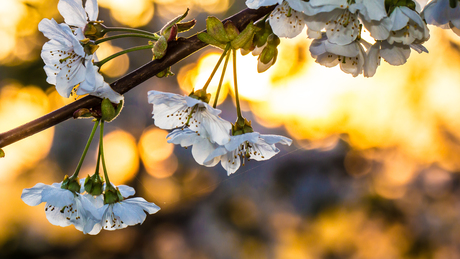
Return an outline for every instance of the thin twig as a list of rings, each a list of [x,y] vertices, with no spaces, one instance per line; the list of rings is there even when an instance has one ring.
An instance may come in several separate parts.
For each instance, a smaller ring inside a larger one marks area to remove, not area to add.
[[[189,38],[180,38],[176,41],[168,43],[168,50],[166,55],[162,59],[152,61],[119,79],[110,85],[116,91],[123,94],[162,71],[208,45],[199,40],[196,35]],[[92,96],[87,96],[63,107],[35,120],[6,132],[0,134],[0,148],[8,145],[37,133],[64,121],[72,117],[75,110],[82,108],[92,108],[100,105],[102,99]],[[256,10],[246,9],[234,15],[223,21],[231,20],[241,32],[250,21],[255,21],[263,17],[274,9],[274,6],[270,7],[264,7]]]

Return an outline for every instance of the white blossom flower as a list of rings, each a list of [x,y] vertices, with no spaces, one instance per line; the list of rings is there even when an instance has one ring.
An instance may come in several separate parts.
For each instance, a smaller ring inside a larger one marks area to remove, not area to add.
[[[76,228],[84,233],[91,233],[95,227],[96,224],[100,223],[97,210],[87,198],[79,194],[66,189],[61,189],[61,183],[54,183],[51,185],[46,185],[42,183],[38,183],[34,187],[30,188],[24,189],[22,193],[21,198],[28,206],[35,206],[41,204],[42,202],[46,202],[45,209],[46,216],[51,224],[64,227],[73,224]]]
[[[208,167],[212,167],[216,165],[219,161],[217,158],[209,161],[204,162],[208,157],[219,145],[210,141],[209,138],[200,135],[194,131],[193,131],[188,128],[183,129],[176,129],[167,135],[168,143],[179,144],[183,147],[188,148],[186,147],[192,146],[192,155],[195,160],[198,164],[203,165]]]
[[[300,34],[305,26],[305,20],[307,16],[303,13],[292,9],[286,1],[276,7],[274,11],[273,10],[269,17],[269,22],[274,34],[279,37],[283,37],[292,38]]]
[[[99,13],[98,7],[97,0],[87,0],[85,4],[85,8],[83,8],[82,0],[60,0],[58,4],[58,9],[60,13],[63,17],[66,24],[76,27],[80,28],[83,33],[86,24],[90,21],[97,21],[98,11]]]
[[[263,6],[271,6],[276,4],[280,4],[284,1],[282,0],[246,0],[246,4],[248,7],[249,8],[253,9],[257,9]]]
[[[229,133],[231,129],[231,123],[219,117],[221,111],[212,107],[208,104],[200,100],[188,96],[184,96],[177,94],[160,92],[158,91],[148,91],[148,99],[149,103],[153,104],[153,112],[152,112],[155,125],[163,129],[174,129],[180,127],[188,127],[193,131],[204,137],[209,139],[212,143],[216,143],[220,145],[227,143],[229,140]]]
[[[144,199],[140,197],[124,199],[121,201],[109,204],[105,204],[100,208],[98,210],[101,216],[102,220],[100,221],[101,227],[105,230],[114,230],[121,229],[138,224],[142,224],[145,220],[146,216],[146,212],[150,214],[154,214],[160,210],[160,207],[159,207],[153,203],[149,203]],[[134,193],[130,191],[128,193],[128,188],[121,189],[118,186],[118,189],[124,198],[126,198],[134,194]]]
[[[91,56],[87,55],[86,54],[83,47],[80,42],[83,38],[82,34],[75,34],[67,24],[59,24],[53,19],[43,19],[39,24],[39,30],[50,40],[44,44],[41,54],[41,56],[45,63],[44,69],[47,75],[47,82],[51,84],[56,85],[56,89],[61,96],[65,97],[69,97],[74,87],[86,79],[86,65],[88,60],[91,60]]]
[[[393,12],[390,14],[390,18],[392,21],[392,25],[390,35],[387,40],[389,44],[393,44],[394,42],[401,43],[407,45],[414,44],[421,44],[429,39],[429,31],[425,23],[417,12],[412,10],[405,6],[399,6],[394,8]]]
[[[389,30],[391,26],[390,22],[387,18],[384,2],[384,0],[358,0],[353,3],[349,4],[347,0],[311,0],[309,2],[313,8],[312,10],[314,13],[305,20],[309,29],[309,36],[316,35],[314,38],[319,38],[318,32],[325,29],[327,34],[328,40],[332,43],[340,45],[345,45],[351,43],[359,36],[361,20],[368,29],[373,37],[382,40],[388,38]]]
[[[313,40],[310,46],[310,51],[313,58],[315,58],[316,62],[327,67],[333,67],[340,64],[340,69],[346,73],[352,74],[355,77],[362,73],[364,68],[366,65],[366,52],[362,46],[370,47],[370,44],[363,40],[357,40],[345,45],[334,44],[328,41],[325,33],[324,32],[322,38]]]
[[[204,162],[205,164],[211,161],[216,161],[216,158],[221,161],[222,167],[226,170],[228,175],[232,174],[241,166],[241,155],[243,158],[243,165],[246,158],[259,161],[268,160],[279,152],[279,149],[274,144],[279,143],[285,145],[291,145],[292,141],[291,139],[281,136],[275,135],[263,135],[257,132],[253,132],[251,133],[247,133],[235,136],[232,136],[230,142],[222,146],[217,147],[208,157]]]
[[[426,20],[427,24],[432,24],[440,27],[445,29],[450,27],[456,34],[460,36],[460,3],[457,3],[457,6],[455,8],[451,8],[449,4],[449,0],[434,0],[427,4],[422,12],[421,16]]]
[[[367,54],[367,60],[366,65],[364,69],[364,76],[369,77],[373,76],[375,73],[377,68],[380,64],[381,57],[392,66],[397,66],[405,64],[411,53],[411,48],[415,50],[419,53],[425,52],[428,53],[428,51],[423,45],[419,44],[403,45],[405,44],[399,43],[390,44],[386,41],[378,41],[368,49]]]

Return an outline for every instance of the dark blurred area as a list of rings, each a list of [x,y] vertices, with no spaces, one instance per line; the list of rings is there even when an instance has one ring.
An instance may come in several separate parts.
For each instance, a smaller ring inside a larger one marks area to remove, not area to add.
[[[20,198],[22,190],[41,182],[48,184],[62,181],[64,175],[73,173],[92,127],[91,120],[69,120],[36,135],[4,148],[7,157],[0,159],[0,258],[156,258],[160,259],[263,258],[386,259],[390,258],[425,259],[460,258],[460,107],[460,65],[459,38],[451,32],[431,27],[431,39],[427,45],[430,55],[413,53],[406,65],[394,68],[384,63],[374,78],[353,78],[337,69],[324,68],[312,61],[308,50],[310,42],[304,33],[292,40],[282,39],[277,64],[261,75],[257,73],[257,58],[250,55],[238,57],[238,80],[245,116],[253,121],[254,129],[264,134],[277,134],[291,137],[295,141],[291,147],[280,146],[279,155],[265,162],[250,161],[229,177],[220,165],[210,169],[196,164],[189,150],[166,143],[167,131],[156,128],[151,117],[152,106],[147,103],[147,90],[156,90],[187,94],[203,86],[222,51],[208,47],[172,67],[175,76],[162,79],[153,78],[125,94],[125,106],[120,116],[106,127],[104,142],[110,178],[116,184],[126,184],[136,189],[136,194],[160,206],[163,210],[148,216],[144,224],[116,231],[103,231],[97,236],[84,235],[72,227],[61,228],[48,223],[42,205],[30,208]],[[47,39],[37,30],[40,19],[53,17],[59,22],[64,21],[57,11],[57,1],[21,0],[0,0],[0,131],[4,132],[72,102],[75,98],[63,99],[47,81],[39,51]],[[152,0],[100,0],[100,19],[109,26],[134,27],[156,32],[169,20],[190,8],[188,19],[197,18],[197,27],[184,36],[204,29],[206,16],[212,15],[222,19],[245,8],[244,1]],[[147,51],[121,56],[101,69],[109,83],[151,60],[151,53]],[[227,71],[220,106],[223,118],[233,122],[236,116],[231,86],[231,71]],[[100,59],[126,48],[146,43],[135,38],[105,42],[98,52]],[[97,136],[95,137],[79,176],[95,173]],[[215,91],[220,76],[215,77],[209,89]]]

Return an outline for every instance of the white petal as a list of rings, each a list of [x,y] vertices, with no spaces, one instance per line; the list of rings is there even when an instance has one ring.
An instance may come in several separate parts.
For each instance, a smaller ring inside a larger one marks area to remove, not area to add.
[[[97,21],[97,19],[99,11],[98,7],[97,0],[87,0],[85,4],[85,10],[88,16],[89,21]]]
[[[207,166],[208,167],[212,167],[216,165],[219,161],[218,159],[214,159],[205,163],[205,161],[208,157],[219,145],[213,144],[206,138],[201,137],[197,138],[196,138],[192,148],[192,153],[193,157],[198,164]]]
[[[85,10],[83,9],[82,2],[81,0],[60,0],[58,4],[58,9],[60,13],[64,18],[66,24],[74,26],[81,28],[84,28],[87,22],[87,18]]]
[[[274,11],[270,14],[269,21],[273,31],[278,37],[283,37],[292,38],[300,34],[305,26],[305,14],[298,12],[294,10],[291,10],[290,16],[288,16],[289,6],[286,1],[283,4],[276,7]]]
[[[380,54],[380,42],[376,42],[372,47],[368,49],[367,54],[367,60],[366,65],[364,68],[364,76],[367,77],[372,77],[375,73],[377,69],[377,68],[380,64],[380,59],[381,61]]]
[[[21,199],[28,205],[30,206],[34,206],[38,205],[43,202],[42,199],[42,192],[45,188],[49,188],[49,186],[42,183],[38,183],[33,187],[24,189],[21,195]]]
[[[235,173],[239,168],[241,164],[240,158],[236,151],[229,152],[221,157],[221,164],[223,168],[227,171],[227,175],[229,175]]]
[[[403,65],[401,64],[407,63],[406,62],[410,55],[410,48],[409,46],[397,43],[393,44],[389,44],[386,42],[382,42],[380,54],[382,58],[390,64],[396,66]]]
[[[246,0],[246,4],[248,8],[255,9],[257,9],[263,6],[269,6],[277,4],[280,4],[284,1],[282,0]]]

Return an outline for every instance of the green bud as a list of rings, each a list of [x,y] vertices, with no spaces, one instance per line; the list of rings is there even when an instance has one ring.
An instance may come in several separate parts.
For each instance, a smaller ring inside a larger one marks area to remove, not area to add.
[[[263,46],[267,41],[267,39],[269,36],[269,35],[273,34],[273,32],[270,25],[268,21],[265,23],[266,22],[262,23],[265,25],[261,28],[261,30],[255,33],[254,38],[254,43],[259,47]],[[260,28],[259,25],[258,28]]]
[[[177,24],[178,33],[185,32],[189,30],[195,26],[196,22],[196,20],[194,19],[192,20],[187,22],[181,23],[177,23],[176,26]]]
[[[165,38],[169,38],[171,29],[174,25],[178,23],[182,20],[188,15],[189,9],[187,8],[186,12],[182,15],[178,16],[175,18],[169,21],[160,31],[160,35],[165,36]],[[190,26],[189,30],[191,28]]]
[[[106,33],[107,33],[106,28],[101,22],[95,21],[91,21],[86,25],[84,29],[84,36],[92,40],[96,40],[104,37]]]
[[[238,118],[234,125],[233,123],[232,126],[232,135],[234,136],[243,134],[248,133],[254,132],[254,131],[251,124],[252,124],[250,120],[249,122],[246,118],[240,118],[242,117]]]
[[[88,38],[84,38],[86,39],[80,40],[80,42],[82,45],[86,54],[89,55],[93,55],[99,47],[99,46],[95,44],[96,43]]]
[[[206,23],[207,33],[213,38],[218,41],[222,43],[228,43],[229,39],[226,31],[223,24],[220,20],[215,17],[210,16],[206,19]]]
[[[226,21],[226,23],[224,25],[225,30],[227,34],[228,38],[230,41],[234,39],[239,35],[239,31],[237,27],[235,26],[233,22],[229,20],[230,21]]]
[[[226,48],[226,44],[220,42],[213,38],[212,36],[205,32],[204,32],[197,34],[198,39],[207,44],[217,47],[221,49],[225,49]]]
[[[175,75],[172,71],[171,73],[171,67],[169,67],[164,70],[160,72],[156,75],[159,78],[161,78],[170,76],[174,76]]]
[[[5,153],[0,147],[0,158],[1,158],[5,157]]]
[[[90,192],[92,189],[92,180],[90,176],[88,174],[86,178],[85,177],[84,187],[85,191],[89,193],[90,193]]]
[[[231,44],[234,49],[238,49],[241,48],[246,45],[248,41],[252,41],[255,33],[256,32],[261,29],[259,28],[257,28],[251,21],[244,30],[232,41],[231,40]]]
[[[102,101],[101,106],[101,112],[102,114],[101,119],[108,122],[112,121],[116,116],[116,111],[113,105],[109,99],[108,98],[104,98]]]
[[[269,45],[267,45],[263,50],[259,57],[259,59],[262,63],[267,64],[276,56],[278,52],[276,48]]]
[[[267,39],[267,44],[271,46],[277,47],[280,43],[280,38],[278,36],[274,34],[270,34]]]
[[[152,47],[153,56],[152,60],[159,59],[163,58],[166,53],[166,51],[168,46],[166,38],[164,36],[160,36],[159,40],[155,42],[153,48]]]

